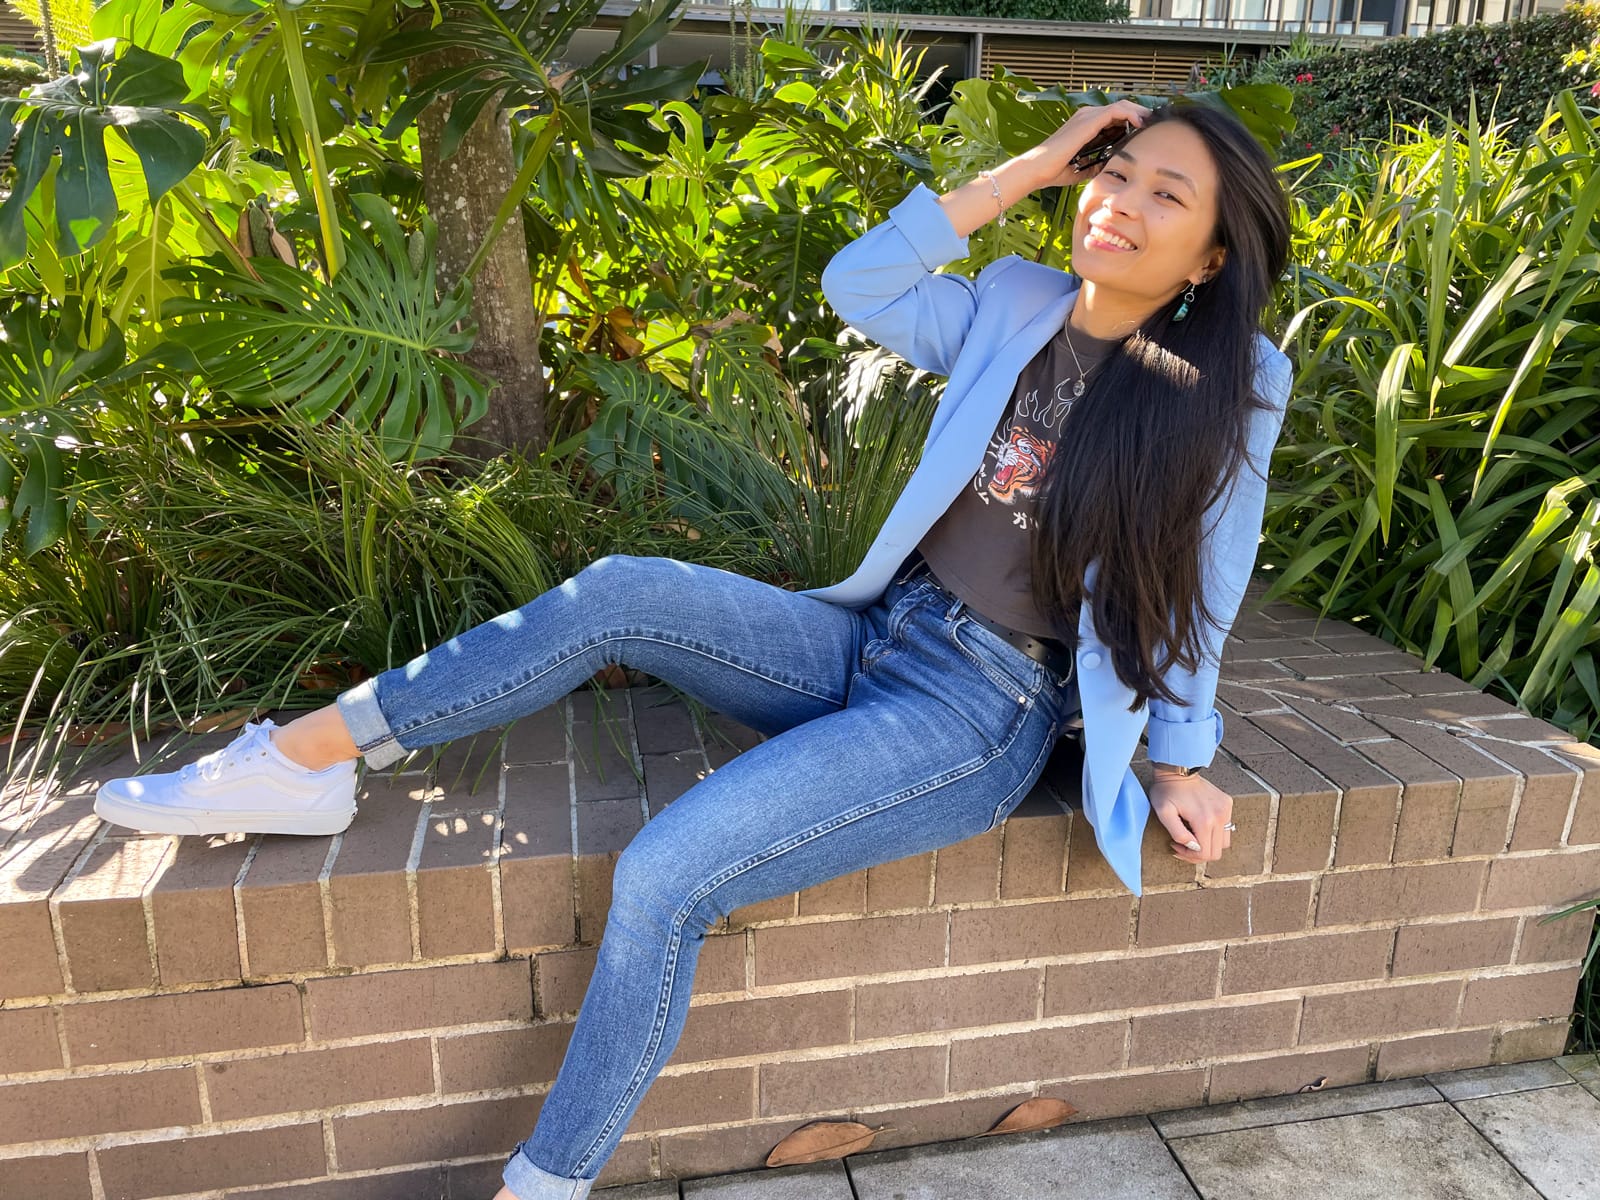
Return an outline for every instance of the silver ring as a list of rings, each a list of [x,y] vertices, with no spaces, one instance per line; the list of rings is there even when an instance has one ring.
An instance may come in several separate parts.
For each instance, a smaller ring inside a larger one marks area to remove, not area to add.
[[[1233,830],[1237,828],[1236,824],[1230,822],[1221,827],[1225,830]]]

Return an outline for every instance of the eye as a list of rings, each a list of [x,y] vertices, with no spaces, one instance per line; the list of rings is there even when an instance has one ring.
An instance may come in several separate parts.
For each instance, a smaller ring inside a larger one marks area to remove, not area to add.
[[[1156,193],[1159,196],[1163,196],[1176,203],[1182,205],[1182,201],[1173,194],[1167,191],[1160,191]],[[1107,167],[1102,169],[1102,174],[1110,174],[1115,176],[1120,179],[1125,179],[1121,172],[1113,168]]]

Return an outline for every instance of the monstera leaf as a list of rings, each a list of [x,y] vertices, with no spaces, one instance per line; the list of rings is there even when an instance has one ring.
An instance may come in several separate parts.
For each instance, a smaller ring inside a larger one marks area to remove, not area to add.
[[[184,102],[188,89],[178,63],[140,48],[106,40],[78,49],[78,67],[72,74],[29,89],[25,98],[0,98],[0,149],[17,139],[13,155],[17,173],[12,192],[0,207],[0,270],[18,264],[27,250],[23,208],[57,154],[62,161],[54,184],[58,248],[62,254],[77,254],[97,242],[116,220],[118,209],[104,141],[106,129],[115,129],[138,156],[152,202],[188,175],[205,154],[206,136],[194,123],[210,126],[211,117],[204,108]]]
[[[598,171],[613,175],[639,176],[648,172],[650,163],[616,145],[620,138],[657,155],[665,149],[669,135],[652,124],[650,111],[631,107],[646,102],[687,98],[709,66],[709,59],[680,66],[629,68],[677,24],[681,0],[642,0],[623,21],[613,46],[588,66],[576,67],[558,60],[575,33],[590,27],[603,6],[603,0],[459,0],[451,2],[428,7],[444,14],[427,28],[420,22],[385,40],[368,59],[374,63],[407,61],[425,53],[451,49],[470,53],[470,60],[434,71],[416,82],[387,125],[384,136],[398,136],[428,104],[446,92],[455,96],[441,142],[441,156],[447,158],[487,105],[556,114],[567,140],[581,146]]]
[[[69,509],[65,487],[72,463],[66,452],[81,442],[83,415],[104,400],[94,384],[122,364],[125,352],[123,335],[113,325],[97,346],[84,346],[82,314],[75,298],[47,317],[37,296],[15,298],[9,310],[0,314],[0,539],[14,526],[25,529],[22,546],[29,555],[54,544],[65,531]]]
[[[320,420],[340,411],[359,425],[374,426],[391,458],[444,453],[457,431],[486,412],[489,381],[454,357],[470,349],[476,330],[469,326],[469,285],[464,281],[444,297],[436,297],[432,222],[407,238],[385,198],[358,193],[349,199],[371,230],[346,225],[349,256],[344,270],[330,283],[270,257],[250,260],[260,278],[249,278],[217,259],[182,266],[169,273],[193,284],[197,298],[169,302],[166,312],[175,318],[170,342],[150,355],[151,365],[190,375],[202,387],[241,406],[290,406]]]

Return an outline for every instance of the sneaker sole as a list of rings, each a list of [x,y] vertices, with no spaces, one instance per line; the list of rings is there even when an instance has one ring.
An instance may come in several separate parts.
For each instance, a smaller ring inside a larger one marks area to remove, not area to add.
[[[309,836],[326,836],[343,832],[352,823],[356,811],[354,807],[344,812],[240,812],[197,809],[185,811],[143,806],[102,792],[97,794],[94,810],[97,816],[111,823],[151,833],[186,835],[212,835],[236,833],[261,833]]]

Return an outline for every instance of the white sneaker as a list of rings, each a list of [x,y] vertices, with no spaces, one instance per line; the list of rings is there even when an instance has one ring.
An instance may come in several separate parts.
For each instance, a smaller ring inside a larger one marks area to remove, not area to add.
[[[355,763],[351,760],[314,772],[288,759],[270,740],[271,720],[248,724],[232,743],[172,772],[109,780],[98,791],[94,812],[108,822],[150,832],[175,834],[274,833],[315,836],[336,834],[349,826],[355,815]]]

